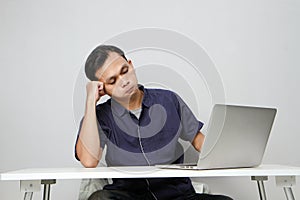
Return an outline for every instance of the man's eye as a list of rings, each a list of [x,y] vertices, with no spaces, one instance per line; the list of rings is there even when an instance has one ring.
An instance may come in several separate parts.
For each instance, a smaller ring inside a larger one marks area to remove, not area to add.
[[[109,81],[108,84],[112,85],[116,82],[115,79],[113,79]]]
[[[128,71],[128,67],[124,67],[126,68],[123,68],[121,72],[122,74],[126,74]]]

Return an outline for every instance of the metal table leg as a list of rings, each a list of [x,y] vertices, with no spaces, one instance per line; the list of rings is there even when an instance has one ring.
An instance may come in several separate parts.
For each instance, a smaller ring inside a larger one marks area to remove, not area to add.
[[[50,200],[50,192],[51,184],[55,184],[56,182],[56,180],[54,179],[50,179],[52,180],[42,180],[41,183],[42,184],[44,185],[43,198],[43,200]]]
[[[21,180],[20,183],[20,189],[25,192],[24,196],[24,200],[32,200],[33,194],[33,192],[37,192],[41,190],[41,184],[45,185],[44,186],[43,196],[43,200],[50,200],[50,190],[51,184],[55,184],[57,180],[53,179],[48,179],[50,180]]]
[[[278,176],[274,178],[276,179],[276,185],[279,186],[283,187],[284,193],[285,191],[286,199],[289,200],[295,200],[295,198],[292,191],[292,186],[296,184],[296,177],[294,176]]]
[[[24,200],[32,200],[33,196],[33,193],[36,192],[40,191],[41,181],[39,180],[21,180],[20,183],[20,189],[22,192],[26,192],[24,194]]]
[[[286,196],[287,200],[295,200],[295,198],[293,194],[292,189],[291,187],[285,187],[283,188]]]
[[[24,200],[32,200],[33,194],[33,192],[25,192],[24,196]]]
[[[267,200],[265,189],[263,181],[269,180],[268,179],[268,177],[266,176],[253,176],[252,175],[251,180],[257,181],[259,191],[260,199],[261,200]]]

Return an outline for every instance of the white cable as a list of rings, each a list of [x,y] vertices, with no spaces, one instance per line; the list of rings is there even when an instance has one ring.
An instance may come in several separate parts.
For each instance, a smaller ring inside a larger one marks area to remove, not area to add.
[[[156,196],[154,194],[150,189],[150,184],[148,180],[149,179],[145,179],[147,183],[148,187],[149,190],[151,194],[154,198],[156,200],[158,200]]]
[[[145,159],[149,166],[151,165],[151,164],[146,155],[144,151],[143,144],[142,146],[142,141],[140,132],[140,128],[138,125],[138,134],[139,142],[141,150],[141,151]]]
[[[140,128],[138,125],[138,134],[139,142],[142,154],[149,166],[151,166],[151,164],[145,153],[142,143],[142,140],[140,132]],[[148,187],[149,190],[151,194],[154,198],[156,200],[158,200],[154,193],[152,192],[150,188],[150,184],[148,180],[149,179],[145,179],[147,183]]]

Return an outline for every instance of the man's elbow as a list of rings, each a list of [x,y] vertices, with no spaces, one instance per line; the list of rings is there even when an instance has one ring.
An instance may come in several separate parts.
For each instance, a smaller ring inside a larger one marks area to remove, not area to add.
[[[81,151],[78,151],[76,152],[77,158],[84,167],[89,168],[93,168],[97,167],[100,159],[101,159],[101,155],[97,156],[97,158],[88,153],[85,153]]]
[[[81,162],[81,163],[84,167],[89,168],[94,168],[98,166],[99,161],[94,159],[90,160],[92,159],[84,159],[79,161]]]
[[[80,161],[83,166],[87,168],[93,168],[97,167],[100,159],[101,159],[101,155],[97,156],[97,158],[88,153],[89,154],[85,154],[81,152],[77,154]]]
[[[89,168],[93,168],[97,167],[100,159],[101,159],[102,155],[102,150],[100,147],[99,149],[94,151],[94,152],[87,151],[81,143],[80,139],[76,146],[76,156],[77,158],[81,163],[84,167]]]

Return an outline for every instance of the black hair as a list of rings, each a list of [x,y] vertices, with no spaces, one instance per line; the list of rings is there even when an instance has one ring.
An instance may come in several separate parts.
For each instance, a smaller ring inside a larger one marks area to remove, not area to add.
[[[127,59],[123,51],[119,48],[115,46],[109,45],[100,45],[94,49],[90,54],[87,59],[85,65],[85,73],[88,79],[89,79],[92,81],[97,81],[98,79],[95,75],[96,71],[101,68],[111,52],[114,52],[118,54],[124,58],[126,61]]]

